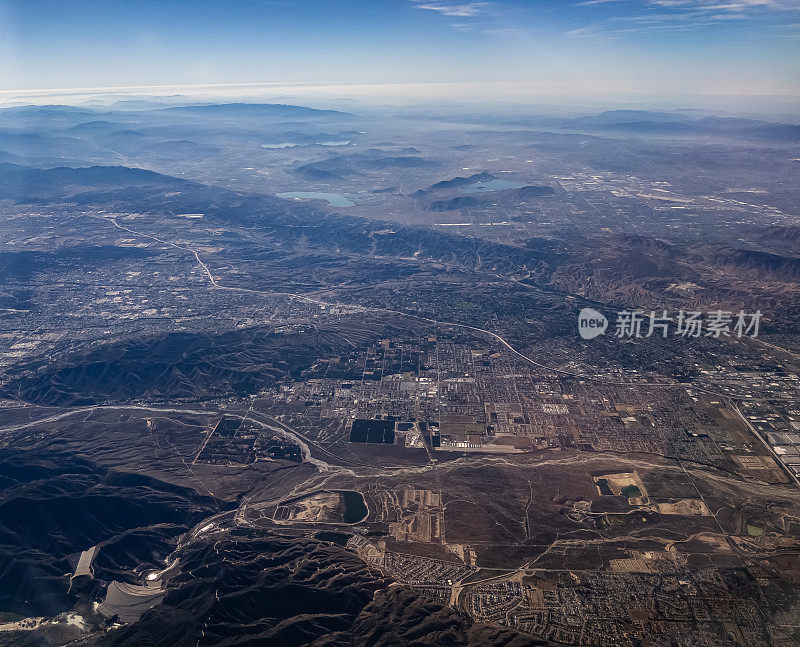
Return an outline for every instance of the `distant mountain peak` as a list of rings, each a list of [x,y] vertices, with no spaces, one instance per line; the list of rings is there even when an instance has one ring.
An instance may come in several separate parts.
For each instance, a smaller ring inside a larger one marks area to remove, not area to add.
[[[343,118],[355,116],[349,113],[333,110],[327,110],[287,104],[255,103],[236,102],[231,103],[197,104],[160,109],[165,112],[191,113],[212,116],[267,117],[301,117],[318,118],[339,117]]]

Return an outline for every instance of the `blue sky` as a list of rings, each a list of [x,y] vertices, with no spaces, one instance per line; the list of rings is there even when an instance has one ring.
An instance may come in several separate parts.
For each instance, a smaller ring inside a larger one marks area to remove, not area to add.
[[[25,0],[0,2],[0,90],[120,86],[256,83],[399,84],[470,83],[476,93],[543,96],[608,97],[620,96],[687,97],[707,94],[800,96],[800,0],[251,0],[205,1]]]

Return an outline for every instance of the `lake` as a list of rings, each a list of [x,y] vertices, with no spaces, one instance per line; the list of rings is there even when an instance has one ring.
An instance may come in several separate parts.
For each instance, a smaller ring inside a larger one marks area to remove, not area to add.
[[[322,200],[327,202],[330,206],[339,207],[351,207],[355,204],[340,194],[317,192],[285,192],[283,193],[276,193],[277,197],[284,199],[311,200]]]
[[[525,184],[517,181],[498,179],[493,179],[485,182],[480,182],[464,187],[461,191],[462,194],[466,194],[486,192],[509,189],[515,189],[522,188]]]
[[[329,141],[305,143],[286,142],[275,144],[261,144],[261,147],[267,149],[281,149],[298,147],[303,146],[313,146],[336,147],[347,146],[350,144],[350,140],[343,140],[339,141]]]
[[[345,523],[357,523],[365,519],[368,513],[368,509],[363,496],[360,492],[344,490],[338,492],[342,498],[344,505],[343,519]]]

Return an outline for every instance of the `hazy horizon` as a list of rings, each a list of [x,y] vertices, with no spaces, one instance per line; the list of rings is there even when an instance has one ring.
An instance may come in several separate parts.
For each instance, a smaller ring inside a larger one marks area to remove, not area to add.
[[[800,113],[800,3],[796,0],[593,0],[563,3],[550,0],[497,0],[473,2],[446,0],[392,0],[376,4],[357,0],[324,3],[302,0],[295,2],[184,3],[85,2],[68,6],[46,1],[0,3],[0,52],[6,63],[0,77],[0,102],[25,101],[25,97],[68,96],[97,92],[192,91],[205,88],[224,96],[266,98],[265,89],[276,88],[272,95],[326,100],[355,98],[399,104],[440,100],[615,107],[683,107],[783,113]]]
[[[255,84],[176,86],[142,86],[103,88],[68,88],[19,91],[0,91],[0,109],[32,105],[62,105],[98,109],[131,107],[135,102],[155,106],[200,103],[284,103],[331,109],[364,111],[417,109],[427,111],[439,109],[451,112],[477,112],[485,114],[550,115],[579,114],[616,110],[677,111],[796,120],[800,115],[800,103],[792,97],[775,96],[707,95],[676,97],[545,95],[519,91],[505,95],[487,90],[486,85],[441,83],[415,84],[360,84],[356,85],[294,84]],[[490,90],[509,84],[497,83],[489,86]]]

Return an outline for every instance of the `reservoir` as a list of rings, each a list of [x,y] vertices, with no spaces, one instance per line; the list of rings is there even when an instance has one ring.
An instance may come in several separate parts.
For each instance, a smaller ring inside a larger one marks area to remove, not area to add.
[[[304,146],[314,146],[335,147],[346,146],[350,144],[350,140],[343,140],[339,141],[330,141],[298,143],[292,142],[286,142],[274,144],[261,144],[261,147],[265,149],[283,149]]]
[[[501,190],[522,188],[525,184],[517,181],[498,179],[494,179],[484,182],[479,182],[463,188],[461,191],[462,194],[467,194],[487,192]]]
[[[276,193],[277,197],[284,199],[309,200],[322,200],[327,202],[330,206],[339,207],[351,207],[355,204],[340,194],[319,192],[300,192],[292,192]]]
[[[339,491],[344,506],[343,521],[350,524],[360,522],[367,516],[368,510],[362,494],[356,491]]]

